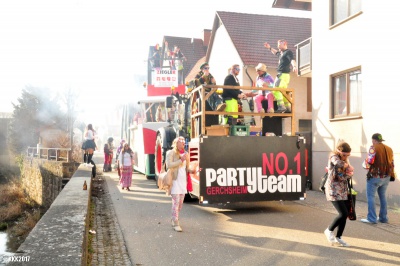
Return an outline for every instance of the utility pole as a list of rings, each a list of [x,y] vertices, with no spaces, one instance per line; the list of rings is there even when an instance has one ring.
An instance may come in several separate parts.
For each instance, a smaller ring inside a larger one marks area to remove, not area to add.
[[[70,161],[72,160],[73,144],[73,136],[74,112],[74,100],[73,98],[74,96],[71,90],[72,89],[68,89],[66,96],[67,112],[67,131],[69,134],[69,142],[70,150],[68,153],[68,160]]]

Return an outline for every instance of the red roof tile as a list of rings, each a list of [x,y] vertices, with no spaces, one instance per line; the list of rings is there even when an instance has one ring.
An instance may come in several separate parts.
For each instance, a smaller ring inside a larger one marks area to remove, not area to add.
[[[186,81],[190,81],[189,82],[194,79],[197,74],[200,70],[200,66],[205,62],[206,62],[206,56],[203,57],[199,59],[191,70],[186,77]]]

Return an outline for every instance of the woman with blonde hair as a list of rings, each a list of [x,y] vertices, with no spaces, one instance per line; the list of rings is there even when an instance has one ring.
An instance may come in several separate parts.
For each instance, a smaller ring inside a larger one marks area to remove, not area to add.
[[[185,144],[185,139],[182,137],[177,137],[173,142],[172,146],[174,146],[172,150],[167,151],[166,156],[166,165],[170,172],[171,170],[172,180],[172,185],[169,193],[172,199],[172,215],[171,222],[174,230],[181,233],[182,229],[179,223],[179,218],[180,212],[182,208],[185,195],[187,192],[187,174],[189,166],[189,154],[184,150]]]
[[[349,144],[345,142],[342,142],[337,145],[336,149],[330,157],[328,164],[328,177],[325,186],[327,200],[332,202],[332,204],[338,212],[338,215],[332,222],[324,232],[328,240],[332,245],[337,244],[345,247],[349,246],[341,237],[345,228],[348,215],[348,210],[345,202],[348,198],[349,191],[348,186],[348,181],[353,175],[354,168],[351,166],[348,157],[350,156],[351,148]],[[334,232],[335,228],[338,228],[335,238]]]

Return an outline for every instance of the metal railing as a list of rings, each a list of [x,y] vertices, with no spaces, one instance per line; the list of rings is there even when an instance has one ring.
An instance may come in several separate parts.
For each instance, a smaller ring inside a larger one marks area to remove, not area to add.
[[[69,162],[71,159],[71,148],[54,148],[34,147],[28,147],[27,150],[27,156],[32,157],[43,159],[59,161],[64,161]]]
[[[296,59],[297,63],[298,75],[300,76],[307,77],[311,77],[312,73],[312,38],[309,38],[295,45],[296,46],[297,54],[296,52],[297,57]]]

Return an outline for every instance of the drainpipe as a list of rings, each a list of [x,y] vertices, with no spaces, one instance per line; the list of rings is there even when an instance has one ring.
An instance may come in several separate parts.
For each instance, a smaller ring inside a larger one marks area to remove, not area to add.
[[[247,75],[251,82],[251,86],[253,86],[253,80],[249,74],[248,71],[248,66],[243,66],[243,67],[245,70],[246,75]]]

